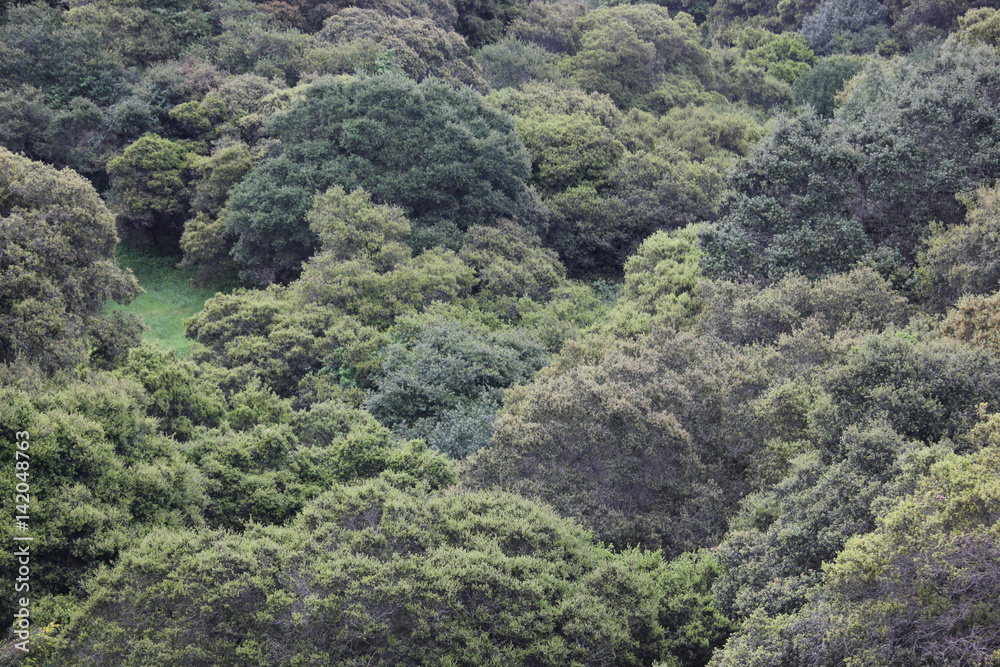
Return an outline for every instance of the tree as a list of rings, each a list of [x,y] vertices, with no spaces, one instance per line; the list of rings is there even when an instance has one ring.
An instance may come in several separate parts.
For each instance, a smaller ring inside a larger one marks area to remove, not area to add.
[[[814,2],[779,3],[774,0],[716,0],[708,13],[708,24],[714,36],[721,41],[730,43],[745,28],[762,28],[775,33],[791,28],[798,22],[792,14],[802,9],[802,5],[811,5],[816,6]]]
[[[380,665],[471,663],[492,667],[514,664],[609,666],[631,667],[651,663],[662,655],[664,634],[659,619],[663,562],[657,554],[635,551],[616,553],[595,544],[585,531],[545,507],[509,494],[405,492],[381,480],[362,485],[335,487],[311,503],[288,527],[250,527],[243,535],[217,531],[156,531],[88,585],[90,596],[74,615],[56,662],[73,666],[95,656],[108,667],[141,661],[144,665],[290,665],[302,662],[347,664],[361,660]],[[247,604],[258,611],[247,615]]]
[[[694,291],[701,275],[698,259],[700,252],[697,246],[696,230],[691,227],[671,232],[657,232],[645,240],[625,264],[625,280],[621,297],[607,317],[601,324],[602,329],[626,335],[648,332],[654,324],[682,325],[689,322],[701,307]]]
[[[582,31],[579,51],[560,62],[560,68],[577,81],[585,90],[607,94],[621,107],[642,106],[645,96],[653,92],[669,73],[706,78],[710,76],[707,53],[699,43],[696,26],[690,16],[683,13],[672,19],[667,9],[647,4],[597,9],[580,18],[578,23]]]
[[[109,319],[103,311],[110,300],[128,304],[141,290],[130,272],[121,272],[113,258],[117,238],[113,218],[90,184],[69,170],[58,171],[0,148],[0,276],[0,313],[0,359],[7,364],[19,359],[51,369],[73,364],[117,338],[134,343],[140,325],[133,319],[121,316]]]
[[[185,221],[179,244],[184,254],[183,263],[197,266],[202,278],[214,277],[216,282],[230,278],[235,280],[237,270],[230,256],[233,241],[224,234],[224,221],[227,214],[224,205],[233,186],[243,179],[252,168],[254,163],[249,147],[241,142],[221,146],[208,157],[194,157],[190,166],[195,178],[189,189],[193,190],[190,209],[194,216]]]
[[[1000,167],[992,156],[1000,140],[1000,54],[984,46],[968,48],[949,41],[929,58],[893,61],[884,72],[875,62],[869,65],[846,94],[833,138],[855,146],[861,158],[858,170],[861,200],[855,203],[855,216],[875,243],[896,248],[907,262],[913,262],[929,222],[936,220],[946,226],[961,223],[966,209],[954,196],[1000,178]]]
[[[765,30],[748,28],[740,33],[736,46],[743,51],[742,60],[745,64],[762,69],[769,75],[787,83],[792,83],[815,62],[815,55],[800,35],[793,33],[784,33],[777,35]]]
[[[989,295],[968,296],[961,298],[947,314],[942,326],[943,333],[985,349],[995,354],[1000,351],[1000,339],[997,326],[1000,322],[1000,291]]]
[[[996,626],[1000,613],[997,602],[1000,591],[1000,540],[994,511],[1000,500],[998,449],[991,447],[973,455],[952,457],[935,465],[915,493],[890,510],[876,532],[852,541],[827,570],[828,585],[825,597],[834,613],[842,613],[829,630],[829,663],[843,655],[893,664],[988,664],[1000,647]]]
[[[445,456],[429,450],[422,440],[399,441],[369,414],[336,400],[316,402],[307,410],[293,413],[290,404],[267,389],[252,383],[248,387],[232,395],[226,427],[201,432],[188,445],[189,456],[205,478],[205,489],[209,500],[204,509],[205,520],[209,526],[240,530],[252,523],[278,525],[288,522],[311,500],[334,485],[370,479],[385,473],[397,486],[436,489],[450,486],[454,481],[453,465]]]
[[[571,0],[552,2],[545,0],[534,0],[528,4],[524,16],[512,22],[508,32],[510,37],[532,42],[553,53],[573,55],[579,47],[581,31],[576,20],[585,14],[587,9],[584,3]]]
[[[129,87],[104,113],[104,119],[100,127],[103,140],[110,145],[110,150],[116,152],[148,134],[173,140],[194,137],[205,140],[210,133],[205,126],[218,120],[218,110],[201,118],[191,112],[200,105],[194,102],[220,83],[221,75],[213,66],[193,61],[182,63],[159,63],[142,70]],[[191,142],[190,151],[205,151],[208,146]],[[209,97],[204,103],[209,106],[215,98]]]
[[[998,178],[1000,171],[993,157],[1000,135],[998,119],[1000,56],[986,47],[964,48],[951,41],[926,58],[914,56],[881,64],[874,60],[854,80],[834,121],[828,124],[809,112],[775,123],[771,136],[732,173],[728,200],[720,223],[703,234],[706,273],[713,276],[771,281],[793,271],[813,278],[848,269],[871,252],[866,261],[895,257],[885,265],[889,272],[911,270],[929,222],[936,220],[947,226],[959,223],[965,213],[954,195]]]
[[[801,32],[812,50],[819,55],[828,55],[853,35],[875,28],[882,28],[876,33],[883,38],[888,38],[888,32],[885,26],[888,13],[885,6],[875,0],[823,0],[813,13],[803,19]]]
[[[376,388],[364,403],[378,419],[406,437],[423,437],[434,447],[458,459],[486,445],[492,430],[492,414],[499,405],[505,388],[527,381],[548,360],[540,344],[527,336],[513,332],[490,335],[469,330],[450,322],[438,322],[424,327],[406,344],[391,345],[383,351],[384,359],[379,376],[375,380]],[[454,438],[454,421],[476,415],[486,423],[484,438]]]
[[[510,221],[501,220],[496,226],[476,226],[469,229],[459,253],[461,260],[475,271],[475,282],[472,291],[479,307],[494,312],[504,321],[516,324],[525,311],[532,307],[525,300],[535,303],[547,303],[558,288],[565,285],[565,270],[554,251],[543,247],[538,236]]]
[[[992,445],[978,452],[962,455],[949,454],[936,461],[910,492],[893,501],[872,532],[852,538],[834,560],[825,565],[821,582],[802,611],[769,619],[761,614],[750,621],[751,636],[732,641],[712,663],[720,666],[777,664],[834,666],[853,663],[891,666],[952,664],[989,665],[993,660],[999,645],[995,623],[1000,614],[996,602],[1000,586],[1000,543],[996,521],[998,454],[993,423]]]
[[[983,295],[1000,289],[1000,258],[993,253],[1000,239],[1000,182],[990,188],[982,187],[972,196],[959,196],[968,209],[965,224],[944,228],[940,225],[932,226],[924,251],[920,253],[917,274],[920,281],[920,292],[938,307],[949,305],[962,295]]]
[[[75,5],[67,14],[67,22],[75,28],[86,28],[97,30],[107,52],[118,52],[129,66],[148,66],[156,62],[178,58],[184,47],[209,37],[213,31],[211,16],[212,3],[207,0],[161,0],[151,3],[134,0],[92,0]]]
[[[131,350],[117,372],[120,376],[140,382],[148,397],[146,410],[149,415],[159,420],[158,429],[180,441],[190,440],[197,427],[217,427],[229,408],[219,387],[205,378],[195,364],[188,360],[179,359],[173,351],[168,352],[146,345]]]
[[[661,662],[655,664],[660,667],[691,667],[706,664],[713,653],[722,643],[732,628],[732,623],[718,609],[713,599],[711,588],[720,571],[719,561],[708,549],[683,554],[667,563],[663,586],[665,594],[664,614],[660,617],[666,631],[669,656]]]
[[[971,9],[958,19],[959,28],[956,32],[956,38],[962,41],[973,43],[980,42],[1000,48],[1000,10],[984,7],[976,9]]]
[[[743,624],[713,661],[720,665],[813,664],[834,665],[848,661],[830,634],[844,619],[845,609],[830,609],[824,566],[850,546],[850,539],[877,530],[888,507],[912,493],[933,463],[949,459],[955,450],[968,451],[980,446],[982,407],[996,401],[995,359],[955,341],[890,331],[865,337],[842,359],[834,357],[822,364],[810,390],[787,385],[768,392],[759,402],[757,428],[765,431],[769,447],[797,453],[780,483],[746,498],[717,551],[723,570],[713,589],[720,611]],[[860,614],[845,629],[878,634],[884,625],[867,625]],[[873,664],[935,664],[912,659],[882,661],[866,654],[860,661]],[[864,640],[849,650],[865,652],[868,645]],[[882,600],[882,591],[866,594]]]
[[[875,528],[880,498],[904,494],[918,473],[913,469],[919,444],[905,439],[883,423],[874,422],[849,428],[839,444],[840,451],[834,461],[825,464],[821,453],[813,451],[796,457],[784,479],[764,492],[747,497],[732,520],[729,533],[715,549],[722,572],[712,588],[719,610],[735,620],[742,620],[761,613],[771,617],[799,611],[821,579],[821,564],[833,559],[851,537],[867,533]],[[747,637],[760,637],[760,631],[752,626],[745,633]]]
[[[222,29],[219,34],[205,40],[205,47],[211,62],[221,69],[238,75],[253,74],[269,79],[276,79],[283,85],[291,85],[299,81],[305,66],[304,53],[309,36],[296,29],[283,29],[262,12],[245,11],[247,5],[243,5],[244,11],[221,12],[218,21]],[[318,29],[322,20],[312,29]]]
[[[320,239],[320,251],[305,265],[301,278],[293,284],[293,290],[307,302],[334,308],[357,318],[364,324],[384,329],[390,327],[402,315],[416,313],[438,301],[447,303],[468,292],[472,282],[472,271],[451,251],[433,248],[414,256],[409,246],[402,243],[411,229],[400,208],[373,204],[368,193],[360,189],[348,194],[338,186],[317,197],[309,216],[312,229]]]
[[[348,8],[340,11],[326,21],[305,56],[316,71],[326,74],[347,70],[353,64],[356,73],[378,74],[394,66],[417,82],[433,76],[459,85],[482,86],[484,82],[477,64],[473,59],[468,46],[459,34],[443,29],[430,20],[419,18],[396,18],[371,9]],[[357,54],[367,52],[368,72],[356,64],[359,59]]]
[[[458,15],[456,28],[466,39],[472,48],[478,48],[501,39],[512,22],[523,16],[528,5],[528,0],[456,0],[455,5]]]
[[[229,294],[219,294],[208,301],[202,311],[187,323],[186,334],[200,344],[193,353],[197,360],[223,370],[219,383],[229,391],[238,391],[256,380],[282,397],[296,397],[300,402],[311,403],[363,383],[378,366],[376,351],[385,344],[384,334],[333,308],[305,303],[286,288],[273,286],[263,290],[238,290]]]
[[[661,118],[635,110],[624,116],[607,95],[561,90],[553,84],[531,83],[520,90],[495,92],[489,99],[516,117],[519,131],[532,156],[533,179],[550,208],[550,218],[543,236],[545,243],[556,250],[572,275],[620,275],[621,266],[642,240],[659,229],[674,229],[715,217],[724,183],[723,174],[739,155],[745,155],[763,131],[747,113],[726,105],[674,108]]]
[[[54,113],[46,104],[41,91],[32,86],[23,85],[17,88],[0,91],[0,105],[3,121],[0,125],[0,143],[9,150],[22,154],[32,159],[38,159],[40,155],[39,149],[44,139],[44,134],[51,122]]]
[[[690,337],[662,332],[639,344],[619,343],[590,363],[566,364],[539,374],[531,385],[509,389],[496,425],[493,447],[479,451],[465,472],[471,484],[481,487],[497,486],[544,500],[562,511],[585,521],[599,537],[621,547],[638,544],[662,548],[671,555],[706,544],[721,531],[720,518],[709,507],[720,500],[721,491],[706,474],[706,464],[713,454],[702,450],[695,429],[707,426],[711,417],[702,414],[700,421],[688,417],[697,411],[689,386],[698,385],[710,395],[712,380],[702,375],[694,342]],[[706,398],[706,411],[711,413],[719,401]]]
[[[580,114],[591,117],[610,129],[616,129],[620,125],[623,114],[615,105],[613,100],[608,96],[600,93],[590,93],[572,88],[564,88],[555,83],[535,82],[516,90],[512,89],[493,92],[486,101],[518,119],[528,118],[537,113],[548,115],[575,115]]]
[[[527,157],[509,120],[484,106],[480,98],[469,89],[454,89],[432,79],[419,84],[397,76],[381,76],[349,80],[324,80],[311,85],[286,113],[274,117],[267,126],[270,134],[282,141],[278,154],[262,162],[231,192],[225,228],[236,239],[232,255],[242,265],[244,278],[264,283],[293,278],[317,246],[317,237],[309,230],[306,218],[313,195],[335,185],[350,189],[365,188],[376,202],[401,206],[414,225],[415,235],[408,241],[417,248],[438,244],[458,246],[459,232],[474,224],[489,224],[495,217],[516,214],[525,194],[523,181],[528,175]]]
[[[947,438],[955,438],[975,424],[978,405],[983,402],[993,404],[1000,398],[1000,383],[996,375],[997,361],[984,351],[958,341],[945,338],[915,341],[904,335],[887,332],[869,338],[851,352],[844,366],[831,369],[825,382],[826,389],[831,395],[837,408],[820,423],[827,438],[836,438],[846,425],[882,416],[902,436],[931,443]]]
[[[536,44],[508,37],[498,42],[484,46],[476,52],[475,58],[483,72],[483,77],[492,88],[499,89],[510,87],[519,88],[532,81],[549,81],[561,78],[555,67],[556,56]]]
[[[704,249],[703,264],[708,275],[728,278],[776,280],[789,273],[798,272],[811,277],[819,277],[848,269],[870,250],[871,244],[862,225],[850,216],[849,199],[855,187],[851,179],[858,159],[850,149],[827,139],[825,124],[810,110],[795,118],[778,120],[768,138],[731,173],[722,218],[717,225],[704,228],[701,237]]]
[[[676,107],[659,119],[643,114],[632,114],[618,132],[623,141],[637,143],[611,173],[608,193],[621,202],[628,216],[619,223],[618,233],[632,237],[618,252],[632,252],[640,240],[657,230],[672,230],[716,219],[725,187],[725,174],[738,158],[748,153],[763,131],[748,114],[730,105]]]
[[[99,35],[91,25],[78,26],[66,20],[66,13],[60,9],[50,8],[37,3],[28,6],[15,8],[8,13],[6,23],[0,27],[0,80],[5,88],[25,84],[34,86],[43,92],[48,103],[58,107],[66,104],[75,97],[84,97],[104,106],[116,99],[123,86],[123,68],[118,58],[103,48]]]
[[[829,118],[834,115],[836,96],[852,78],[864,68],[865,60],[862,56],[837,55],[819,59],[811,69],[798,77],[793,86],[796,104],[810,104],[819,116]]]
[[[894,36],[908,46],[915,47],[928,42],[944,38],[955,29],[960,18],[965,14],[978,8],[988,7],[990,3],[980,0],[889,0],[885,3],[888,8]]]
[[[257,0],[257,4],[266,12],[277,19],[279,24],[312,33],[322,29],[326,21],[343,11],[354,7],[366,10],[374,10],[389,16],[399,18],[414,18],[433,21],[446,30],[453,30],[458,17],[456,9],[452,3],[446,0],[337,0],[330,2],[323,0]]]
[[[612,131],[592,116],[579,113],[569,115],[545,114],[539,111],[519,120],[518,131],[533,158],[533,181],[543,194],[562,191],[574,186],[589,185],[596,187],[606,183],[610,172],[624,153],[625,146],[616,139]]]
[[[21,430],[29,432],[31,529],[35,540],[30,547],[32,568],[30,596],[35,603],[48,596],[79,595],[84,577],[103,565],[113,562],[121,551],[155,526],[191,527],[203,525],[202,511],[207,501],[200,472],[186,460],[172,440],[157,432],[157,422],[146,413],[149,399],[138,382],[104,372],[84,371],[76,378],[56,377],[45,379],[26,373],[22,366],[14,383],[8,372],[0,389],[0,428],[11,435],[3,437],[3,453],[15,459],[15,434]],[[3,553],[0,564],[5,572],[15,572],[16,557]],[[20,480],[13,475],[2,482],[4,493],[14,494]],[[15,533],[12,521],[0,529],[3,538],[11,541]],[[4,597],[4,613],[12,614],[13,596]],[[45,494],[33,492],[45,488]]]
[[[810,322],[829,336],[843,330],[873,333],[904,326],[911,314],[909,303],[881,275],[867,267],[813,281],[794,274],[764,289],[756,289],[752,286],[720,281],[703,281],[696,286],[695,294],[703,306],[698,317],[698,330],[740,345],[771,344],[803,327]]]
[[[142,238],[149,238],[152,244],[170,246],[178,241],[183,229],[183,222],[188,212],[187,175],[193,156],[183,144],[154,135],[145,135],[126,148],[123,154],[111,160],[106,167],[112,179],[113,198],[123,228]]]

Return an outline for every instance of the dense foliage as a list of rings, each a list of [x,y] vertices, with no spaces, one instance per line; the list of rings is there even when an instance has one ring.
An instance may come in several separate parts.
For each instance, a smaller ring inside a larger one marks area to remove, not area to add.
[[[122,345],[128,345],[137,324],[126,317],[107,318],[102,310],[111,299],[127,304],[140,290],[133,277],[120,271],[113,258],[117,241],[113,218],[91,185],[70,170],[61,171],[26,159],[0,147],[0,231],[4,243],[0,255],[0,302],[3,314],[0,324],[0,360],[8,364],[20,361],[37,363],[46,368],[68,366],[92,354],[106,359],[120,353]]]
[[[0,650],[0,666],[495,665],[698,667],[853,665],[986,667],[1000,663],[1000,13],[990,0],[333,0],[0,0],[0,432],[5,543],[30,545],[30,568],[8,547],[0,555],[4,616],[13,622]],[[197,293],[180,309],[170,295]]]
[[[280,150],[268,157],[231,191],[225,230],[235,238],[232,256],[262,283],[295,275],[317,246],[305,218],[314,193],[335,185],[351,189],[364,188],[380,202],[401,206],[418,226],[411,244],[420,247],[454,244],[459,232],[473,224],[482,224],[517,213],[519,200],[525,196],[523,179],[527,174],[526,156],[508,120],[486,108],[471,91],[451,88],[433,80],[417,85],[405,78],[391,75],[360,80],[319,82],[309,87],[287,112],[274,116],[265,129],[280,141]]]

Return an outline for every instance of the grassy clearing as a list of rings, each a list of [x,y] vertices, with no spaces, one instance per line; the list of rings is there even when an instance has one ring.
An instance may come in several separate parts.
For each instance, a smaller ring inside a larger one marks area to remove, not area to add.
[[[176,269],[177,258],[156,255],[144,250],[119,246],[117,255],[120,266],[132,269],[146,293],[138,297],[129,305],[112,304],[110,310],[130,312],[139,315],[147,328],[144,337],[145,341],[176,352],[181,355],[185,354],[192,341],[184,336],[184,321],[201,310],[206,300],[215,295],[219,289],[193,286],[191,280],[195,274],[194,268]]]

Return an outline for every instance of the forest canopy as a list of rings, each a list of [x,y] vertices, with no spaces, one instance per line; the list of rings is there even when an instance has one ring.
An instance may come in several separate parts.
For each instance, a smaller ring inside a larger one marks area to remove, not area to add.
[[[847,665],[991,667],[1000,661],[1000,10],[987,0],[591,0],[9,0],[0,2],[0,432],[4,454],[0,565],[8,630],[0,647],[0,667],[425,665],[714,667]]]

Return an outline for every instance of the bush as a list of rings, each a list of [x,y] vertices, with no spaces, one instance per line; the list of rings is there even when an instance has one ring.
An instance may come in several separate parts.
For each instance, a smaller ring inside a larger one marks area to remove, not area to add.
[[[240,535],[221,532],[156,532],[89,584],[89,597],[63,635],[62,649],[51,664],[77,665],[96,657],[104,665],[237,665],[348,664],[362,660],[381,665],[471,663],[498,667],[511,664],[636,666],[653,662],[663,651],[663,630],[658,619],[662,596],[657,590],[664,566],[658,555],[634,551],[616,554],[594,544],[587,533],[543,507],[511,495],[488,493],[409,494],[380,481],[365,485],[333,489],[311,503],[288,528],[255,527]]]
[[[365,188],[377,203],[401,206],[414,225],[415,236],[409,242],[416,247],[460,244],[458,231],[518,212],[528,171],[527,157],[509,120],[484,106],[481,99],[469,89],[455,89],[431,79],[419,85],[397,75],[348,80],[324,80],[311,85],[286,113],[274,117],[268,125],[269,133],[282,141],[280,152],[254,168],[230,194],[226,229],[236,240],[232,255],[241,264],[243,277],[262,284],[296,277],[302,262],[316,250],[318,238],[310,231],[306,217],[314,195],[336,185],[350,189]]]
[[[487,444],[492,430],[482,432],[486,414],[499,407],[503,389],[526,380],[546,362],[546,356],[537,342],[519,332],[483,335],[449,322],[429,324],[415,336],[410,344],[389,346],[385,351],[380,377],[375,379],[376,389],[366,402],[367,407],[382,421],[408,437],[430,437],[432,444],[449,442],[456,437],[461,444],[447,444],[446,448],[460,454],[466,454]],[[481,437],[468,440],[478,430]]]
[[[139,324],[132,318],[120,316],[109,319],[103,310],[110,300],[128,304],[141,290],[130,272],[122,273],[113,258],[118,239],[113,218],[91,185],[70,170],[58,171],[0,148],[0,225],[5,243],[0,259],[0,306],[6,315],[0,322],[0,360],[8,364],[16,360],[37,363],[49,369],[74,365],[92,353],[123,348],[112,343],[116,339],[127,345],[137,343]]]
[[[803,19],[801,32],[812,50],[820,55],[828,55],[834,48],[837,38],[847,34],[861,33],[867,28],[885,25],[888,13],[885,7],[876,0],[823,0],[814,12]]]

